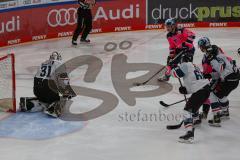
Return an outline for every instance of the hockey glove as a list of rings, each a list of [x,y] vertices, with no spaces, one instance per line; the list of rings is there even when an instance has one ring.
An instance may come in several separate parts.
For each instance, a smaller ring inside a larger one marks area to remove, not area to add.
[[[212,77],[212,75],[210,74],[205,74],[203,75],[205,79],[211,79]]]
[[[220,79],[216,79],[218,80],[211,80],[210,83],[210,87],[211,91],[219,90],[219,85]]]
[[[182,94],[187,94],[187,90],[186,87],[181,86],[180,88],[179,86],[179,92]]]
[[[169,55],[167,59],[167,65],[168,65],[173,61],[174,55]]]

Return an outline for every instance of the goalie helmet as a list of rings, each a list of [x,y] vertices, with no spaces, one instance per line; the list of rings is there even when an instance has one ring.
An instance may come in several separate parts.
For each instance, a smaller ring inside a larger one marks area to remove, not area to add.
[[[49,60],[56,60],[61,61],[62,59],[61,55],[57,52],[55,50],[50,56]]]

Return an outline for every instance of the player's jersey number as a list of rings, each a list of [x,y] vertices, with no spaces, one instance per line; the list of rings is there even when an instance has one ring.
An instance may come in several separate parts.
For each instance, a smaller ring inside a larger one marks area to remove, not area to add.
[[[204,79],[204,77],[201,72],[199,68],[197,67],[195,67],[194,73],[196,77],[196,80]]]
[[[50,77],[52,67],[49,65],[42,65],[41,67],[41,71],[40,76],[43,77]]]

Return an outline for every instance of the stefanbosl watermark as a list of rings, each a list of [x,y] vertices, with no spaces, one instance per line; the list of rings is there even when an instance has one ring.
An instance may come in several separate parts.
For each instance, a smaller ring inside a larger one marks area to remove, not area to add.
[[[179,122],[183,120],[187,116],[186,113],[175,113],[177,114],[171,113],[165,113],[160,110],[156,111],[158,112],[154,112],[148,113],[150,112],[144,112],[143,110],[139,109],[135,112],[132,112],[130,113],[126,111],[127,112],[123,112],[119,114],[118,115],[118,121],[121,122],[165,122],[163,121],[167,122],[174,121]]]
[[[168,83],[164,82],[157,82],[157,76],[147,83],[150,85],[157,86],[159,87],[146,91],[131,91],[134,82],[141,82],[145,81],[161,69],[163,66],[159,64],[151,63],[128,63],[127,61],[128,57],[123,54],[117,54],[113,56],[111,64],[111,79],[113,87],[118,95],[127,105],[132,106],[136,106],[136,98],[143,98],[159,96],[167,93],[172,90],[172,85]],[[82,86],[69,86],[70,90],[74,90],[74,92],[78,95],[99,99],[103,101],[101,104],[90,111],[83,113],[75,114],[70,112],[70,107],[73,102],[72,100],[64,101],[64,105],[60,119],[67,121],[86,121],[97,118],[106,114],[110,112],[115,109],[118,105],[119,101],[116,95],[112,93],[101,90],[89,88]],[[61,73],[65,73],[70,74],[72,71],[81,66],[86,65],[88,66],[86,72],[84,76],[84,81],[90,83],[94,83],[103,66],[103,63],[101,59],[95,56],[91,55],[81,55],[73,58],[69,60],[56,69],[54,75],[60,75]],[[129,79],[126,78],[128,73],[139,71],[148,71],[147,73],[138,77]],[[50,88],[58,92],[58,82],[54,81],[53,83],[49,83]],[[132,43],[124,41],[119,44],[120,47],[125,47],[125,49],[132,46]],[[51,78],[54,79],[55,77]],[[81,106],[81,104],[78,105]]]

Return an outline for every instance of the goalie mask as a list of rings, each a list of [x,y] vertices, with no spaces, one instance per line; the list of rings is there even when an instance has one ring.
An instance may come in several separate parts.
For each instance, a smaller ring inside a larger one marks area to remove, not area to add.
[[[53,52],[50,56],[49,60],[56,60],[61,61],[62,59],[61,55],[59,53],[55,51],[56,52]]]

